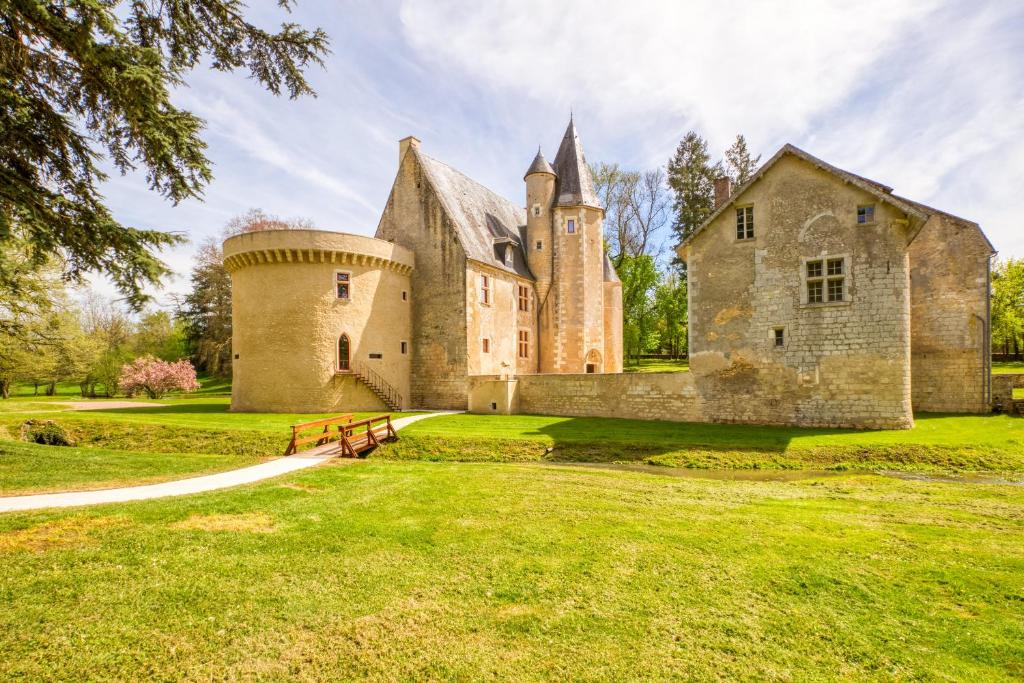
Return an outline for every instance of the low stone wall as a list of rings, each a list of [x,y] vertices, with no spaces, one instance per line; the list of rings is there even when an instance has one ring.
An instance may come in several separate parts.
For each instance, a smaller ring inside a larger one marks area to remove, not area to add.
[[[668,421],[890,429],[913,426],[902,420],[892,420],[866,409],[859,413],[849,410],[848,402],[837,401],[809,407],[788,397],[776,387],[745,383],[731,376],[724,379],[717,374],[704,376],[690,372],[669,373],[561,374],[519,375],[513,378],[501,378],[497,376],[473,376],[469,378],[468,404],[470,412],[500,414],[534,414],[579,417],[604,417]],[[727,384],[730,377],[737,385]]]
[[[1010,412],[1014,404],[1013,393],[1015,388],[1024,388],[1024,374],[999,374],[992,377],[992,408],[1001,412]]]

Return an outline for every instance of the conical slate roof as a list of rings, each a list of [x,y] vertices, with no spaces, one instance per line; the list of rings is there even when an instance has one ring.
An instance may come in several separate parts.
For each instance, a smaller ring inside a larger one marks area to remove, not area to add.
[[[546,173],[555,175],[555,172],[543,155],[539,148],[536,156],[524,176],[525,177],[535,173]]]
[[[581,143],[572,118],[570,121],[554,161],[554,171],[558,178],[558,206],[576,206],[581,205],[602,208],[596,193],[591,172],[586,162]]]

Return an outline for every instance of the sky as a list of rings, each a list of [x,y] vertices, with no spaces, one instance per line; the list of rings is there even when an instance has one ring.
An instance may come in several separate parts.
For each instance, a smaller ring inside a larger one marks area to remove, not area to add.
[[[246,74],[196,69],[173,101],[203,118],[214,178],[201,199],[174,205],[148,189],[143,174],[113,175],[103,189],[114,215],[125,225],[185,233],[189,244],[161,254],[175,274],[155,296],[165,306],[173,294],[185,292],[197,244],[220,234],[229,219],[254,207],[282,217],[307,217],[319,228],[372,236],[398,167],[398,140],[410,134],[422,139],[422,150],[514,201],[524,202],[523,174],[539,146],[552,159],[572,111],[588,159],[640,170],[664,166],[685,132],[697,130],[719,157],[739,132],[765,161],[787,141],[837,166],[895,187],[896,193],[978,222],[1002,256],[1024,256],[1020,184],[1024,181],[1024,2],[1009,0],[953,2],[898,0],[735,2],[731,0],[650,1],[452,0],[300,0],[290,15],[260,0],[250,3],[249,17],[267,29],[287,20],[324,28],[331,38],[331,52],[323,68],[312,67],[307,75],[318,96],[294,100],[269,94]],[[94,284],[101,292],[114,293],[101,277]]]

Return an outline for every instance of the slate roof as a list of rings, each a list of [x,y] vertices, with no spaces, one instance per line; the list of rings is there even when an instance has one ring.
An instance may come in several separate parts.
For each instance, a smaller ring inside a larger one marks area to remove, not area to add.
[[[547,173],[555,176],[555,171],[547,161],[539,148],[537,154],[524,176],[524,180],[528,176],[534,173]]]
[[[499,269],[530,279],[535,279],[528,267],[520,231],[525,231],[526,219],[526,210],[500,196],[453,168],[426,155],[414,147],[415,154],[431,184],[455,227],[459,241],[469,258]],[[504,257],[506,246],[513,242],[516,250],[511,267],[505,264]]]
[[[915,217],[924,222],[932,213],[941,213],[962,222],[969,222],[891,193],[893,188],[836,167],[791,144],[786,144],[770,159],[761,166],[748,181],[733,191],[728,200],[715,210],[703,223],[678,245],[678,249],[688,244],[729,207],[733,205],[747,189],[760,179],[779,159],[788,154],[796,156],[827,172],[831,173],[873,195],[881,201],[896,207],[903,212]],[[980,228],[976,223],[970,223],[975,227]]]
[[[553,166],[557,179],[557,206],[586,206],[602,208],[594,187],[593,178],[585,158],[580,140],[572,118],[571,119],[555,158]]]
[[[615,270],[614,265],[606,252],[603,261],[603,282],[621,282]]]

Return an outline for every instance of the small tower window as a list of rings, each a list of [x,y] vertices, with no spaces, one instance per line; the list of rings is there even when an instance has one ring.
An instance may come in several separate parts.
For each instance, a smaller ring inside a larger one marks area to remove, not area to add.
[[[534,204],[533,207],[533,215],[538,218],[541,214],[541,208],[539,204]]]
[[[567,233],[572,234],[576,232],[575,219],[567,219]]]
[[[482,353],[490,353],[490,338],[482,338]]]
[[[785,337],[784,328],[780,327],[774,329],[774,347],[780,348],[785,346]]]
[[[338,272],[336,276],[337,298],[346,300],[350,299],[350,273],[344,272]]]
[[[339,339],[338,346],[338,367],[339,371],[348,371],[350,368],[350,341],[347,334],[342,334]]]
[[[406,341],[401,341],[400,344],[400,350],[401,354],[407,354],[408,350],[408,342]]]
[[[407,300],[407,291],[403,290],[402,293],[402,300],[405,301]]]
[[[540,252],[543,248],[543,244],[541,240],[537,240],[535,244],[535,249]]]

